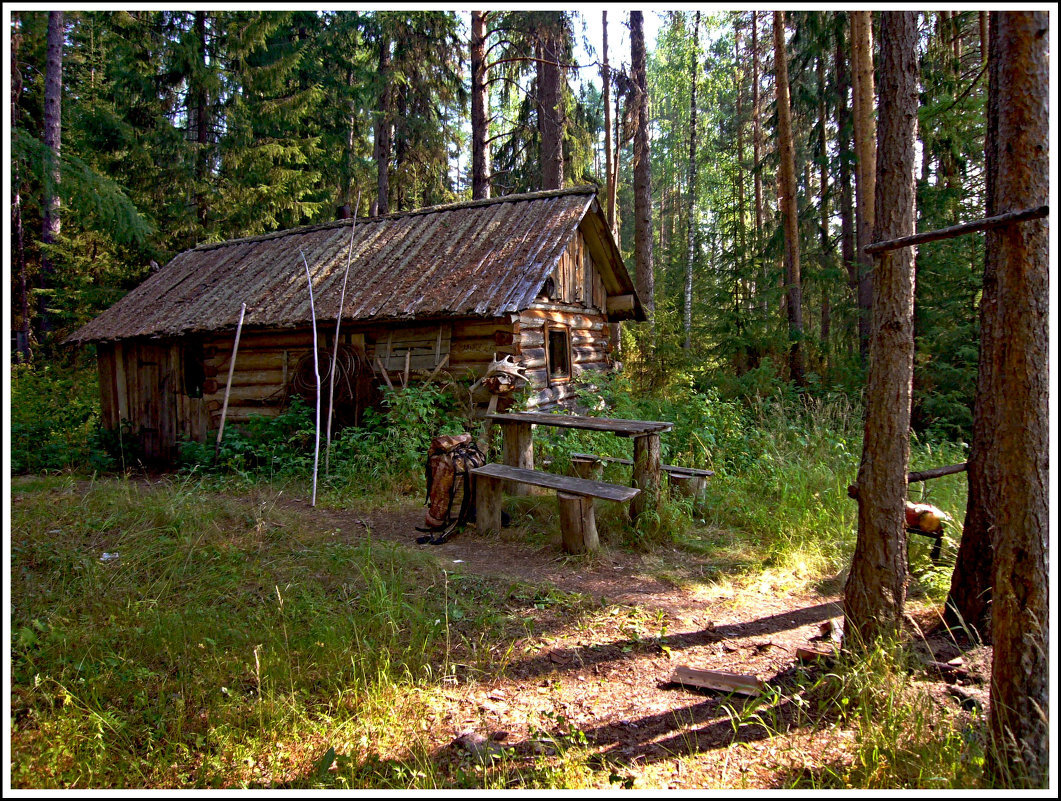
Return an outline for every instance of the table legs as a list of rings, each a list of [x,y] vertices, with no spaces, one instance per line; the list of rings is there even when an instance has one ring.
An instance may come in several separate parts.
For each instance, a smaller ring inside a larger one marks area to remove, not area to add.
[[[654,511],[658,509],[660,495],[661,471],[660,438],[657,433],[634,437],[633,470],[632,485],[641,492],[631,500],[630,512],[631,520],[635,523],[643,511],[649,510]]]
[[[502,425],[502,462],[506,465],[532,470],[534,466],[532,432],[530,423],[517,423],[507,422]],[[508,489],[514,495],[530,495],[532,488],[527,485],[510,482]]]

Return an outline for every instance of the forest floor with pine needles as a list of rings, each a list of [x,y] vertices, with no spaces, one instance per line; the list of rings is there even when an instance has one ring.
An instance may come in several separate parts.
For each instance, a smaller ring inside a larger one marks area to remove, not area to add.
[[[660,546],[641,552],[608,543],[595,555],[562,555],[552,497],[523,499],[512,505],[515,525],[489,537],[468,528],[440,547],[414,543],[424,510],[414,499],[313,507],[300,495],[266,485],[238,492],[167,476],[152,480],[15,479],[12,496],[12,784],[17,787],[163,787],[644,788],[970,787],[978,776],[980,722],[986,703],[991,650],[934,632],[939,605],[912,600],[907,647],[854,659],[843,654],[805,664],[796,648],[830,650],[841,619],[842,576],[786,570],[739,570],[732,550]],[[756,676],[766,689],[755,698],[683,686],[670,680],[677,665]],[[930,666],[961,658],[954,671]],[[726,536],[712,530],[703,539],[717,543]]]

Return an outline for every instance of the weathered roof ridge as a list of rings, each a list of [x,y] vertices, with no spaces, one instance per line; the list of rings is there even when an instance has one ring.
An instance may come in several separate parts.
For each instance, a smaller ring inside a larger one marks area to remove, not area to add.
[[[233,245],[265,241],[295,235],[346,227],[352,224],[398,219],[453,210],[475,208],[509,202],[530,201],[577,194],[595,195],[599,189],[591,184],[563,189],[546,190],[468,201],[461,201],[371,217],[350,218],[318,223],[257,235],[198,245],[192,251],[206,251]]]

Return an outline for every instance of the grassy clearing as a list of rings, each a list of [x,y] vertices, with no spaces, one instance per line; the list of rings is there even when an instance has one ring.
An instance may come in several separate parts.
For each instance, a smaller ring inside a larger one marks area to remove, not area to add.
[[[475,778],[438,765],[419,727],[444,688],[501,670],[513,643],[535,626],[535,591],[442,572],[426,556],[383,542],[346,542],[335,531],[312,530],[265,491],[249,502],[208,491],[189,478],[147,492],[141,483],[121,479],[79,483],[67,478],[17,482],[13,494],[12,597],[12,784],[21,787],[232,786],[270,785],[380,787],[458,786]],[[330,748],[343,757],[335,771],[318,764]]]
[[[604,619],[627,614],[630,643],[662,641],[661,621],[541,587],[446,572],[416,550],[321,527],[286,498],[307,496],[304,413],[231,441],[220,466],[205,474],[195,465],[151,488],[134,479],[24,476],[15,481],[12,497],[12,784],[17,787],[116,787],[527,788],[627,786],[633,779],[594,758],[580,733],[555,712],[535,721],[545,752],[529,756],[501,748],[484,760],[442,747],[439,720],[457,688],[499,676],[554,631],[592,632]],[[715,469],[706,505],[669,499],[652,527],[631,528],[620,505],[602,504],[597,520],[605,548],[637,550],[658,566],[658,577],[693,593],[838,591],[854,543],[856,507],[845,492],[857,472],[862,424],[857,410],[841,401],[764,402],[746,411],[690,391],[683,399],[608,409],[619,416],[674,420],[665,461]],[[796,731],[838,734],[839,756],[815,769],[781,776],[792,788],[974,786],[979,776],[978,731],[955,726],[907,673],[901,655],[890,652],[819,675],[806,674],[762,706],[733,709],[734,731],[757,726],[797,744]],[[412,429],[432,430],[438,409],[413,395],[374,431],[350,434],[319,494],[319,506],[391,505],[421,496],[420,440],[384,457]],[[928,541],[910,541],[911,598],[938,604],[946,594],[956,533],[952,529],[943,567],[930,565]],[[571,449],[626,456],[622,441],[582,432],[550,433],[540,438],[537,457],[559,464]],[[527,498],[511,505],[528,548],[556,537],[555,504]],[[925,497],[961,521],[964,514],[964,476],[951,476],[927,484]],[[912,470],[962,461],[962,445],[914,441]],[[626,483],[628,468],[609,466],[605,478]],[[685,568],[682,552],[700,557],[695,570]],[[734,773],[730,787],[749,780]]]

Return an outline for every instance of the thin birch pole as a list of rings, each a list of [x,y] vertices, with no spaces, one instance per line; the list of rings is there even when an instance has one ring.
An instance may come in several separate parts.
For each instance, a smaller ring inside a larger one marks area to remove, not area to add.
[[[319,368],[316,321],[311,276],[307,261],[301,248],[300,253],[304,262],[309,290],[311,313],[311,321],[313,332],[313,342],[314,364],[316,380],[316,411],[315,444],[311,505],[315,507],[319,456],[321,409],[321,382]]]
[[[356,221],[351,227],[347,264],[342,285],[340,302],[337,316],[332,360],[329,378],[330,387],[326,434],[325,477],[329,474],[330,460],[331,436],[333,419],[335,374],[339,344],[340,328],[345,297],[345,293],[352,257],[352,251]]]
[[[233,349],[229,367],[219,429],[216,440],[214,458],[217,459],[222,439],[229,400],[234,369],[246,307],[246,303],[242,303],[239,320],[237,326]]]

